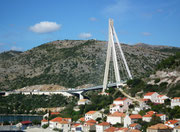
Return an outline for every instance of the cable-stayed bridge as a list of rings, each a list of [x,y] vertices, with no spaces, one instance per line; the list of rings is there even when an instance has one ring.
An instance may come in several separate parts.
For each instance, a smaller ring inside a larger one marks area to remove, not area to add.
[[[110,87],[114,87],[119,88],[122,93],[126,96],[132,99],[134,99],[125,93],[123,91],[121,88],[122,86],[126,85],[126,81],[129,79],[132,79],[132,76],[130,71],[124,54],[119,41],[114,27],[114,23],[112,19],[109,19],[109,26],[108,43],[107,54],[106,58],[104,76],[103,85],[96,86],[88,88],[78,89],[72,89],[57,91],[14,91],[5,91],[0,92],[0,94],[5,94],[5,95],[22,93],[23,94],[35,94],[40,95],[45,94],[43,95],[58,94],[62,94],[66,96],[69,96],[73,94],[78,94],[81,100],[83,98],[82,93],[88,91],[93,90],[97,90],[102,89],[102,93],[106,94],[105,91],[106,89]],[[108,81],[113,82],[115,83],[108,83]],[[112,76],[114,76],[114,80],[113,81]]]

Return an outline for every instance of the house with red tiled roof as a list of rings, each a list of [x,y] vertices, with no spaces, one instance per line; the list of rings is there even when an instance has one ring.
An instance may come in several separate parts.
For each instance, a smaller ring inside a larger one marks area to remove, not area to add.
[[[57,117],[49,121],[49,127],[52,128],[57,128],[58,123],[64,119],[61,117]]]
[[[57,127],[59,129],[64,131],[62,132],[69,132],[71,129],[71,123],[70,122],[66,120],[61,120],[63,121],[58,122]]]
[[[140,114],[131,114],[130,117],[132,121],[132,122],[139,121],[137,120],[142,119],[142,116]]]
[[[83,130],[83,125],[80,123],[74,123],[76,124],[72,124],[71,128],[71,132],[82,132]]]
[[[84,123],[85,121],[85,117],[81,117],[78,121]]]
[[[180,97],[173,97],[175,98],[171,99],[171,108],[173,108],[175,106],[180,106]]]
[[[44,126],[42,125],[48,124],[48,120],[44,119],[42,120],[41,121],[41,126]]]
[[[180,126],[180,121],[178,120],[169,120],[164,123],[164,124],[168,126],[173,128],[179,126]]]
[[[152,102],[156,102],[154,101],[157,100],[159,94],[156,92],[149,92],[144,95],[144,99],[148,99],[152,101]]]
[[[124,127],[129,127],[129,125],[134,123],[140,119],[142,119],[142,116],[138,114],[131,114],[130,116],[128,115],[125,116],[124,121]]]
[[[49,127],[53,129],[56,128],[62,129],[65,130],[69,130],[71,126],[70,125],[72,120],[70,119],[72,118],[67,118],[57,117],[49,121]]]
[[[161,121],[166,121],[166,115],[164,114],[151,114],[153,113],[149,114],[148,113],[147,111],[146,116],[145,114],[142,118],[143,121],[150,122],[153,116],[153,115],[157,117],[160,117]]]
[[[158,124],[148,127],[146,131],[149,132],[172,132],[173,130],[174,129],[170,127],[163,124]]]
[[[161,121],[164,121],[162,122],[166,121],[166,115],[164,114],[156,114],[157,117],[160,117]]]
[[[114,124],[119,123],[123,123],[124,117],[127,115],[124,113],[118,112],[114,112],[114,113],[107,116],[107,122],[114,125]]]
[[[90,111],[86,113],[85,116],[85,121],[87,121],[91,119],[96,120],[98,118],[102,118],[102,114],[98,111]]]
[[[158,95],[156,101],[155,99],[154,103],[161,104],[165,103],[165,100],[169,98],[165,95]]]
[[[132,104],[132,100],[131,100],[128,98],[122,97],[124,98],[120,97],[116,99],[112,102],[114,103],[110,105],[110,113],[113,113],[119,111],[119,112],[123,112],[127,111],[130,104]]]
[[[142,119],[143,121],[150,122],[152,118],[153,115],[147,114],[143,116]]]
[[[178,126],[174,128],[174,132],[180,132],[180,126]]]
[[[95,120],[91,119],[87,121],[86,121],[83,126],[83,130],[84,132],[95,131],[96,129],[96,124],[97,122]]]
[[[136,129],[140,130],[141,129],[141,125],[137,123],[133,123],[129,125],[129,128],[132,129]]]
[[[96,132],[104,132],[104,130],[109,128],[110,127],[110,123],[106,122],[103,122],[96,125]]]

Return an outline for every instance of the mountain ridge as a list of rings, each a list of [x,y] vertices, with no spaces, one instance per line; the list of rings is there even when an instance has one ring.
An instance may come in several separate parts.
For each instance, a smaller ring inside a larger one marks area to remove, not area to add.
[[[55,84],[63,86],[67,88],[77,87],[83,85],[88,84],[92,84],[97,85],[102,84],[103,78],[106,55],[107,45],[107,41],[89,40],[56,40],[58,41],[49,42],[36,47],[9,58],[0,62],[0,74],[2,75],[0,78],[0,89],[4,90],[8,90],[17,89],[27,86],[37,85],[44,84]],[[122,44],[122,48],[126,57],[127,62],[134,77],[138,77],[142,76],[151,72],[160,61],[164,59],[173,54],[172,52],[168,52],[160,51],[152,49],[139,47],[131,45]],[[179,48],[175,49],[179,51]],[[1,58],[1,52],[0,57]]]

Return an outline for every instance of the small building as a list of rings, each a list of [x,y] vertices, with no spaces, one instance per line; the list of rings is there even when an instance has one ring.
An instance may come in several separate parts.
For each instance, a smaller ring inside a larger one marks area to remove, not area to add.
[[[96,129],[96,124],[97,122],[95,120],[91,119],[87,121],[86,121],[83,126],[83,130],[84,132],[95,131]]]
[[[158,124],[148,127],[146,131],[149,132],[172,132],[173,130],[174,129],[170,127],[163,124]]]
[[[71,132],[82,132],[83,130],[83,125],[79,123],[76,123],[72,125],[71,128]]]
[[[130,124],[129,127],[131,129],[136,129],[140,130],[141,129],[141,125],[137,123],[132,123],[134,124]]]
[[[113,113],[118,111],[121,112],[126,112],[128,109],[130,104],[132,104],[132,100],[131,100],[127,98],[122,98],[120,97],[116,99],[112,102],[114,103],[110,105],[110,113]]]
[[[71,118],[67,118],[57,117],[49,121],[49,127],[53,129],[56,128],[63,129],[63,131],[69,130],[72,119]]]
[[[86,122],[85,121],[85,117],[81,117],[78,121],[82,123]]]
[[[71,130],[71,126],[70,122],[67,121],[67,120],[63,120],[59,122],[58,121],[57,128],[59,129],[64,131],[62,132],[69,132]]]
[[[48,124],[48,120],[44,119],[42,120],[41,121],[41,126],[44,126],[42,125]]]
[[[147,114],[143,116],[142,119],[143,121],[150,122],[152,118],[152,115],[148,114]]]
[[[173,108],[175,106],[180,106],[180,97],[174,97],[171,101],[171,108]]]
[[[149,92],[144,95],[144,99],[150,99],[152,102],[156,102],[155,101],[158,97],[159,94],[156,92]]]
[[[165,122],[165,126],[166,125],[173,128],[179,126],[180,126],[180,121],[176,120],[169,120]]]
[[[131,115],[130,116],[132,124],[133,123],[139,120],[139,119],[142,120],[142,116],[139,114],[133,114]]]
[[[149,109],[152,108],[148,105],[146,104],[151,100],[149,99],[140,99],[139,101],[140,109],[143,110]]]
[[[91,102],[91,101],[87,99],[81,99],[78,101],[78,105],[83,105],[92,103]]]
[[[166,103],[164,101],[169,98],[165,95],[158,95],[156,100],[153,102],[160,104]]]
[[[110,126],[111,125],[107,122],[103,122],[96,125],[96,132],[104,132],[104,130],[109,128]]]
[[[16,127],[21,127],[22,130],[26,129],[27,127],[32,126],[32,122],[30,121],[21,121],[20,123],[16,124]]]
[[[142,119],[142,116],[138,114],[131,114],[133,115],[128,116],[130,115],[126,115],[124,119],[124,127],[129,127],[129,125],[134,123],[140,119]]]
[[[98,118],[102,118],[102,114],[98,111],[90,111],[86,113],[85,116],[85,121],[87,121],[91,119],[96,120]]]
[[[175,127],[173,132],[180,132],[180,126],[176,126],[178,127]]]
[[[160,117],[161,121],[164,121],[162,122],[166,121],[166,115],[164,114],[156,114],[157,117]]]
[[[115,124],[119,123],[123,123],[123,121],[126,115],[125,113],[115,112],[114,113],[107,116],[107,122],[114,125]]]
[[[57,128],[58,123],[62,121],[64,119],[61,117],[57,117],[49,121],[49,127],[53,129],[53,128]]]

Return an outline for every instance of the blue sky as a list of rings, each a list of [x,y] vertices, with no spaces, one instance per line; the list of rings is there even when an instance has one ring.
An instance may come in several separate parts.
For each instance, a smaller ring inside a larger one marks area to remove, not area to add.
[[[20,50],[25,51],[44,43],[55,40],[74,39],[72,40],[83,39],[87,39],[108,40],[108,18],[114,18],[114,25],[120,41],[129,44],[133,44],[141,42],[154,45],[166,45],[180,47],[180,0],[0,0],[0,52],[8,50]]]

